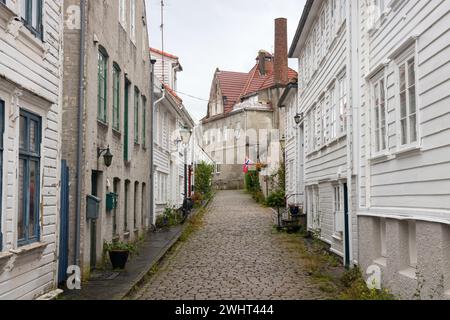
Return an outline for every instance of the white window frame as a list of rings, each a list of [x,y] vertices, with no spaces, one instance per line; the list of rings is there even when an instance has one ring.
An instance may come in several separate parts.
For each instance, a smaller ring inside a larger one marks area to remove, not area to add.
[[[372,152],[372,156],[386,155],[389,149],[388,126],[388,117],[387,78],[385,77],[384,70],[371,80],[371,122]],[[384,92],[384,111],[383,113],[382,94]],[[382,116],[384,116],[384,122],[382,117]],[[378,117],[376,116],[378,111]],[[383,141],[384,143],[384,149],[383,146]]]
[[[347,115],[349,106],[348,103],[348,88],[346,72],[344,71],[338,78],[338,107],[338,137],[346,135],[347,127],[348,123],[347,122]]]
[[[396,59],[397,85],[397,97],[398,109],[396,113],[397,115],[397,148],[399,152],[405,149],[415,148],[419,148],[421,139],[420,128],[419,124],[420,124],[419,110],[420,110],[418,95],[418,81],[417,66],[418,60],[415,48],[415,44],[407,49]],[[410,60],[414,60],[414,71],[415,81],[413,85],[409,85],[409,71],[408,67]],[[410,95],[410,91],[413,86],[415,91],[414,97],[415,101],[415,113],[411,113]],[[406,98],[406,117],[402,117],[401,104],[402,99],[401,97],[403,92],[405,92]],[[415,128],[416,140],[412,142],[411,135],[411,118],[415,115]],[[406,91],[402,90],[401,85],[401,68],[405,67],[405,85]],[[402,123],[405,119],[407,124],[406,131],[407,135],[406,139],[406,143],[403,143]]]
[[[342,183],[339,182],[332,185],[333,189],[333,205],[334,219],[334,223],[333,227],[334,235],[338,237],[338,238],[342,238],[342,234],[344,230],[344,225],[343,227],[345,210],[344,195],[344,188]],[[340,227],[339,225],[340,222]]]
[[[329,90],[330,96],[329,101],[330,99],[330,108],[329,112],[330,116],[330,122],[329,139],[330,141],[334,141],[338,136],[338,119],[337,96],[337,87],[335,81],[331,86]]]

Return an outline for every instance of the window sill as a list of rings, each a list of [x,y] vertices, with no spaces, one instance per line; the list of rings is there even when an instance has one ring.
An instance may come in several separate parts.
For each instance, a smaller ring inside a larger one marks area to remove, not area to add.
[[[47,247],[48,243],[41,242],[37,242],[31,244],[20,247],[19,248],[10,250],[11,253],[18,256],[36,253],[41,252]]]
[[[109,127],[109,124],[106,122],[100,119],[97,119],[97,121],[98,125],[106,129]]]
[[[386,152],[377,153],[370,157],[372,158],[368,159],[371,161],[369,162],[382,162],[388,160],[389,156],[389,154],[386,150]]]
[[[411,154],[416,153],[420,153],[422,150],[420,145],[410,145],[408,146],[400,147],[398,150],[392,153],[395,156],[399,156]]]
[[[13,255],[13,253],[9,252],[0,252],[0,266],[5,262],[7,262]]]
[[[384,257],[380,257],[380,258],[373,260],[373,263],[383,267],[386,267],[387,265],[387,259]]]
[[[409,268],[399,271],[399,274],[406,277],[410,279],[417,280],[417,276],[416,272],[417,272],[416,268],[409,267]]]
[[[112,131],[114,135],[118,138],[121,138],[122,134],[120,131],[120,130],[113,128],[112,127]]]
[[[341,241],[342,243],[343,239],[342,234],[339,232],[335,232],[332,236],[333,239],[339,241]]]
[[[128,231],[124,233],[124,238],[129,238],[130,236],[130,232]]]

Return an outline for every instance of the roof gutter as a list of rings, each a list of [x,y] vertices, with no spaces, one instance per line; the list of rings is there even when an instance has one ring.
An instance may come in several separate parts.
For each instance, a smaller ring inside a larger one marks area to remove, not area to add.
[[[279,108],[283,108],[284,107],[284,103],[289,94],[291,89],[298,89],[298,83],[292,83],[292,82],[287,85],[285,90],[284,90],[282,95],[279,100],[278,105]]]
[[[308,18],[310,12],[314,3],[314,0],[308,0],[306,4],[305,5],[301,19],[295,35],[290,49],[289,52],[289,58],[294,58],[294,55],[297,48],[298,43],[302,34]]]

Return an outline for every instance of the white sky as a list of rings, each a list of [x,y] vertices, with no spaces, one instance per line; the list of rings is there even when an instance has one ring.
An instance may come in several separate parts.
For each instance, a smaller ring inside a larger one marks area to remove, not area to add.
[[[290,46],[296,30],[305,4],[305,0],[165,0],[165,39],[164,47],[165,51],[178,56],[183,67],[184,71],[178,74],[178,91],[208,100],[213,75],[216,68],[229,71],[248,72],[253,67],[257,53],[261,48],[273,52],[274,34],[274,19],[280,17],[288,18],[288,46]],[[150,46],[161,49],[160,10],[160,0],[146,0],[149,31],[150,31]],[[193,99],[180,93],[185,105],[195,120],[199,120],[206,115],[207,102]],[[290,61],[290,66],[296,70],[296,61]]]

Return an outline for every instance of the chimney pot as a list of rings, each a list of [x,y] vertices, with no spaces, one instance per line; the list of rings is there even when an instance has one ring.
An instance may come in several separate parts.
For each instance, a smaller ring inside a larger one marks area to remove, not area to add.
[[[288,73],[288,58],[287,23],[287,18],[279,18],[275,20],[275,37],[274,70],[275,83],[279,85],[285,85],[289,82]]]

